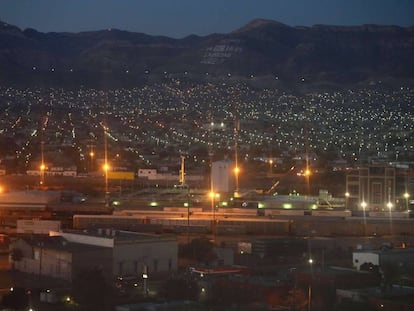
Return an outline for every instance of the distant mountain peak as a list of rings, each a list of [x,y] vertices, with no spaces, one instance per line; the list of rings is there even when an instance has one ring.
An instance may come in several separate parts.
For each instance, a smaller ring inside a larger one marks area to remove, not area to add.
[[[265,19],[255,19],[253,20],[244,26],[233,32],[236,33],[249,31],[254,29],[258,29],[270,26],[275,27],[290,27],[285,24],[273,20]]]

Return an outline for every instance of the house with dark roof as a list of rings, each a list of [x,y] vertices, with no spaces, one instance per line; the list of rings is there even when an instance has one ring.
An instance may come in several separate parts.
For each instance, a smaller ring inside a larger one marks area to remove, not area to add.
[[[49,236],[21,238],[13,242],[10,247],[12,255],[12,262],[14,269],[22,272],[57,278],[70,281],[79,273],[87,269],[100,269],[109,280],[119,276],[134,275],[141,277],[143,273],[156,277],[177,271],[178,246],[176,238],[172,236],[139,233],[109,229],[99,229],[92,231],[69,231],[51,232]]]

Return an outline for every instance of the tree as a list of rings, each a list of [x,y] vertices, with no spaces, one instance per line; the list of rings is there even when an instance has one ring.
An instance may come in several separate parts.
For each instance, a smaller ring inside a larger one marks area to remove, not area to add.
[[[11,260],[12,258],[13,266],[13,270],[14,268],[14,263],[17,262],[21,261],[23,257],[23,251],[19,248],[12,248],[10,254]]]
[[[32,293],[22,288],[14,288],[13,290],[3,296],[2,302],[2,306],[8,308],[15,310],[22,310],[28,306],[29,302],[29,295]]]
[[[111,310],[111,301],[112,293],[111,288],[108,284],[101,270],[97,269],[87,269],[79,272],[72,282],[72,290],[75,302],[79,304],[81,310]]]
[[[334,311],[373,311],[377,310],[376,308],[372,306],[367,303],[357,302],[348,301],[344,301],[337,305],[334,309]]]
[[[298,311],[302,310],[306,310],[306,309],[308,305],[308,298],[307,293],[304,289],[296,287],[293,287],[289,292],[284,303],[285,306],[289,306],[294,310],[298,310]]]
[[[204,237],[199,238],[195,238],[188,244],[184,245],[181,249],[180,256],[191,259],[208,264],[214,260],[215,260],[217,256],[214,252],[214,244],[208,239]]]
[[[19,248],[13,248],[11,251],[11,259],[16,262],[20,261],[23,257],[23,253],[21,249]]]
[[[399,283],[401,273],[400,272],[397,265],[390,263],[383,263],[380,268],[380,272],[382,277],[381,285],[383,292],[387,292],[388,290],[392,289],[392,285],[396,283]]]
[[[198,297],[198,288],[197,283],[193,280],[188,278],[178,277],[180,278],[171,278],[167,279],[161,288],[160,295],[164,298],[168,300],[196,300]]]
[[[364,262],[366,263],[364,263],[360,266],[360,270],[365,271],[374,272],[378,273],[379,271],[379,266],[377,265],[373,265],[375,264]]]

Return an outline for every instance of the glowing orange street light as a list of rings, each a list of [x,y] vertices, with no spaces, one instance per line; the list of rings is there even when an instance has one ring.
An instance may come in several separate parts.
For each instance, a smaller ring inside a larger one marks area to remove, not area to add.
[[[109,205],[109,199],[108,182],[108,172],[110,169],[110,167],[108,163],[106,161],[102,167],[105,173],[105,206],[108,207]]]
[[[93,171],[93,163],[95,154],[93,150],[92,149],[89,153],[89,171]]]
[[[46,167],[44,163],[43,162],[40,166],[40,185],[43,185],[44,183],[44,174]]]
[[[234,169],[235,179],[235,191],[234,196],[237,197],[238,197],[239,185],[239,178],[240,168],[236,165]]]
[[[220,193],[215,193],[214,191],[210,191],[212,192],[209,192],[209,196],[212,200],[217,199],[221,198],[220,197]]]
[[[306,181],[307,195],[310,195],[310,180],[311,170],[307,167],[305,171],[304,172],[305,178],[306,176]]]
[[[105,173],[107,173],[110,169],[110,167],[108,163],[105,163],[102,167]]]

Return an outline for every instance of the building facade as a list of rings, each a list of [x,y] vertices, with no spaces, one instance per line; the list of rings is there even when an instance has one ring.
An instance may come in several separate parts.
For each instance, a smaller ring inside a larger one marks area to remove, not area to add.
[[[63,279],[69,281],[84,269],[100,269],[107,279],[112,279],[117,276],[130,275],[141,276],[144,270],[149,276],[159,276],[177,271],[178,245],[175,237],[150,234],[145,234],[109,229],[92,231],[72,231],[52,232],[50,236],[34,238],[24,238],[14,241],[10,247],[12,253],[19,249],[19,259],[12,261],[13,266],[18,271]]]
[[[386,166],[370,166],[366,167],[361,167],[349,172],[346,177],[346,207],[351,210],[374,211],[395,210],[395,204],[396,173],[395,168]]]
[[[234,163],[229,160],[223,160],[221,161],[216,161],[212,163],[211,174],[211,182],[212,190],[217,193],[230,193],[234,192],[235,188],[235,184]]]

